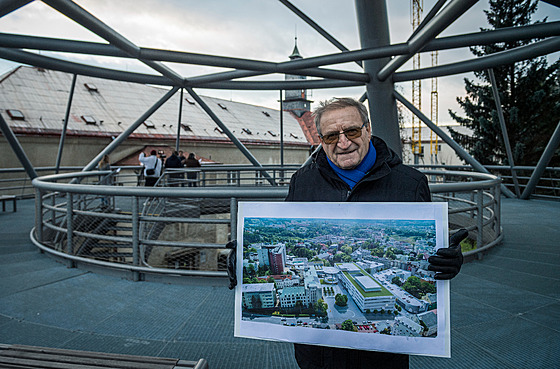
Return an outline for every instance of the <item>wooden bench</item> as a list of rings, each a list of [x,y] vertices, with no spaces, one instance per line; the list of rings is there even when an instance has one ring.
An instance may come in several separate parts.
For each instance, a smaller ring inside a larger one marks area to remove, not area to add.
[[[17,345],[0,344],[0,367],[21,368],[50,368],[73,369],[77,368],[84,369],[99,369],[99,368],[110,369],[208,369],[208,363],[204,358],[197,361],[190,361],[167,358],[163,358],[106,353],[59,349],[40,347]]]
[[[2,195],[0,196],[0,200],[2,203],[2,211],[5,212],[6,210],[6,202],[12,200],[13,202],[13,212],[16,212],[17,210],[17,205],[16,201],[17,199],[15,195]]]

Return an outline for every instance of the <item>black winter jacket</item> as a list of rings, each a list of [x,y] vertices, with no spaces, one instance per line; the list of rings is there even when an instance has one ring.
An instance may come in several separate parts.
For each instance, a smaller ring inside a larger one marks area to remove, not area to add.
[[[373,136],[372,141],[377,155],[375,164],[362,180],[352,189],[333,171],[327,161],[326,153],[322,149],[314,155],[311,162],[300,169],[292,176],[288,195],[285,201],[366,202],[425,202],[432,201],[426,176],[418,171],[403,164],[401,160],[386,144],[382,139]],[[299,344],[294,344],[295,357],[301,369],[409,369],[409,359],[408,355]]]
[[[300,169],[292,176],[288,195],[285,201],[310,201],[343,202],[347,201],[360,202],[416,202],[431,201],[430,193],[426,176],[420,172],[403,164],[401,160],[393,151],[389,149],[384,141],[378,137],[372,136],[372,142],[377,154],[376,162],[372,168],[360,182],[352,189],[342,180],[338,176],[330,166],[327,161],[326,153],[322,149],[313,156],[312,161]]]

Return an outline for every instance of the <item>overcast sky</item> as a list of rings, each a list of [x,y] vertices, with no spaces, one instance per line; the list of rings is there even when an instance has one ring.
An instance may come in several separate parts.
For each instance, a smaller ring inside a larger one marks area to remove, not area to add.
[[[81,0],[76,2],[81,6],[138,46],[278,62],[286,61],[294,48],[294,38],[297,33],[299,50],[303,58],[336,53],[337,49],[277,0],[119,0]],[[0,32],[103,42],[100,38],[43,3],[35,1],[0,19]],[[293,4],[305,13],[350,50],[360,49],[360,43],[353,0],[291,0]],[[438,79],[439,109],[439,124],[453,123],[446,110],[459,110],[455,97],[464,95],[463,77],[473,78],[472,73]],[[234,91],[197,89],[199,94],[279,109],[279,91]],[[411,32],[410,0],[387,0],[392,43],[406,42]],[[488,9],[488,1],[480,1],[441,34],[452,35],[479,31],[480,27],[488,27],[483,9]],[[81,55],[44,53],[69,60],[123,70],[154,73],[150,68],[132,60]],[[315,90],[309,92],[310,99],[316,102],[335,96],[359,97],[366,91],[364,87]],[[169,67],[186,77],[218,72],[224,69],[167,63]],[[472,54],[466,49],[440,52],[439,65],[471,58]],[[533,21],[547,17],[551,21],[560,19],[560,9],[541,2]],[[422,111],[430,117],[430,80],[423,80]],[[361,71],[355,63],[349,63],[328,67],[354,71]],[[411,82],[398,84],[405,97],[411,100]],[[0,59],[0,75],[17,65]],[[431,66],[430,54],[422,55],[422,66]],[[437,0],[424,0],[425,15]],[[260,78],[283,79],[282,74]],[[412,69],[410,61],[399,70]],[[549,61],[556,60],[560,54],[549,55]]]

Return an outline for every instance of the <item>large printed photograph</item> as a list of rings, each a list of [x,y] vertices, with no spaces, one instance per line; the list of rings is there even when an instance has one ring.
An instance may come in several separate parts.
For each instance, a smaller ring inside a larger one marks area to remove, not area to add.
[[[448,282],[435,281],[432,272],[428,271],[428,257],[441,247],[447,247],[447,205],[442,203],[269,203],[239,202],[237,233],[237,277],[239,282],[236,292],[235,336],[340,347],[437,356],[449,356],[449,295]]]

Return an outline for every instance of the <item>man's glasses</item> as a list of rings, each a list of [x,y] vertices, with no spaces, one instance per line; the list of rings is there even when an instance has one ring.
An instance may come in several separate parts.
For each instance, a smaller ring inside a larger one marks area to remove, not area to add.
[[[341,132],[330,133],[325,135],[319,134],[320,138],[322,139],[325,144],[334,144],[338,142],[339,137],[341,133],[345,135],[347,139],[351,140],[359,138],[362,134],[362,130],[366,124],[367,123],[363,123],[363,125],[359,128],[353,128],[347,129]]]

